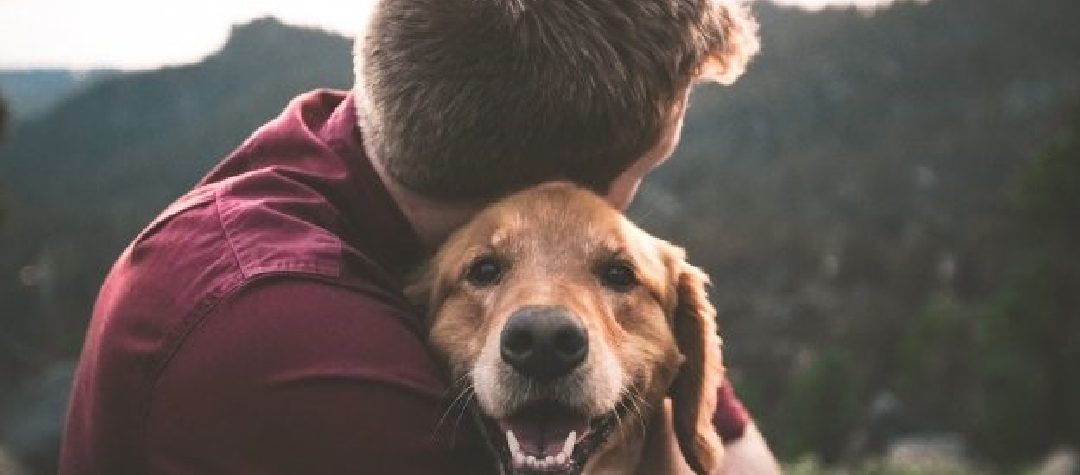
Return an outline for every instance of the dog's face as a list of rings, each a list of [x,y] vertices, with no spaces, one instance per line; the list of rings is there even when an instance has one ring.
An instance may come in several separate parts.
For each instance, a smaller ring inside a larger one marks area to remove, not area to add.
[[[704,275],[683,262],[682,251],[638,229],[598,196],[568,184],[545,184],[510,197],[485,210],[450,237],[412,293],[429,306],[432,344],[447,362],[458,391],[473,392],[486,432],[505,470],[514,473],[579,473],[593,453],[643,427],[648,415],[669,395],[673,398],[676,434],[691,466],[702,471],[716,466],[721,448],[710,422],[721,371],[713,311],[704,296]]]

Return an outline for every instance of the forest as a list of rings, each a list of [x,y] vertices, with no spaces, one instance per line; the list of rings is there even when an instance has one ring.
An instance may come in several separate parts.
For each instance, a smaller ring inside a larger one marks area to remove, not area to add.
[[[877,465],[906,441],[936,441],[956,453],[962,469],[1011,474],[1039,464],[1056,449],[1080,447],[1080,154],[1080,6],[1072,0],[935,0],[897,3],[881,10],[831,9],[811,12],[756,2],[764,50],[734,87],[702,86],[694,93],[681,145],[672,159],[648,180],[630,213],[643,228],[688,248],[690,260],[710,272],[731,378],[776,451],[795,473]],[[50,473],[69,378],[98,287],[115,257],[148,221],[297,94],[318,87],[349,89],[352,82],[350,40],[318,30],[288,26],[269,18],[235,27],[223,49],[195,64],[138,72],[101,72],[39,82],[64,99],[33,109],[7,107],[0,134],[0,442],[36,473]],[[26,72],[2,71],[0,96],[20,105],[33,88],[11,88]]]

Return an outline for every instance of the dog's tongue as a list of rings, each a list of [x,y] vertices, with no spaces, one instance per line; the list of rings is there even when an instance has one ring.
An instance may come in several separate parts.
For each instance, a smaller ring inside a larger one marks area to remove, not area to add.
[[[526,408],[506,418],[497,421],[504,434],[508,430],[513,431],[524,453],[539,458],[550,456],[555,456],[562,452],[569,434],[573,431],[580,435],[585,434],[588,427],[588,420],[581,415],[562,407],[551,405],[545,405]]]

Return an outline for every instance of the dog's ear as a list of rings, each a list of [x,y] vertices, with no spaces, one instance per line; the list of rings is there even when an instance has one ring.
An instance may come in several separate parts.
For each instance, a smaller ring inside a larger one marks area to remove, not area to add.
[[[434,259],[411,274],[404,289],[404,295],[411,304],[424,313],[426,322],[428,316],[439,307],[446,296],[445,286],[439,282],[438,267]]]
[[[705,273],[679,259],[677,263],[677,300],[674,319],[674,333],[679,350],[685,358],[671,387],[670,396],[672,400],[674,429],[678,444],[689,466],[696,472],[702,474],[712,473],[719,467],[723,454],[723,445],[712,422],[716,404],[717,392],[723,378],[723,370],[720,339],[717,332],[716,311],[709,301],[706,292],[708,278]]]
[[[426,308],[430,306],[434,285],[435,276],[434,265],[429,263],[411,273],[404,288],[404,295],[411,304],[417,307]]]
[[[751,12],[749,7],[744,0],[708,0],[711,10],[705,15],[706,33],[705,41],[709,46],[710,52],[697,75],[702,79],[715,81],[726,85],[731,84],[744,73],[750,60],[761,49],[758,34],[758,25]]]

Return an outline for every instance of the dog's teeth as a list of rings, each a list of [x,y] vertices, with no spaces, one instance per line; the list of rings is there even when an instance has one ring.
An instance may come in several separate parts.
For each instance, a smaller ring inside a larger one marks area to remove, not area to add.
[[[513,464],[515,469],[520,469],[524,467],[525,463],[525,457],[521,450],[520,444],[511,430],[507,430],[506,435],[507,443],[512,459]]]
[[[512,430],[507,430],[506,436],[508,447],[512,454],[515,453],[521,452],[520,444]]]
[[[568,436],[564,444],[562,452],[568,456],[572,455],[574,446],[577,441],[577,436],[576,431],[571,431]]]
[[[560,466],[562,466],[566,464],[568,460],[568,455],[565,451],[560,453],[554,457],[555,463]]]

